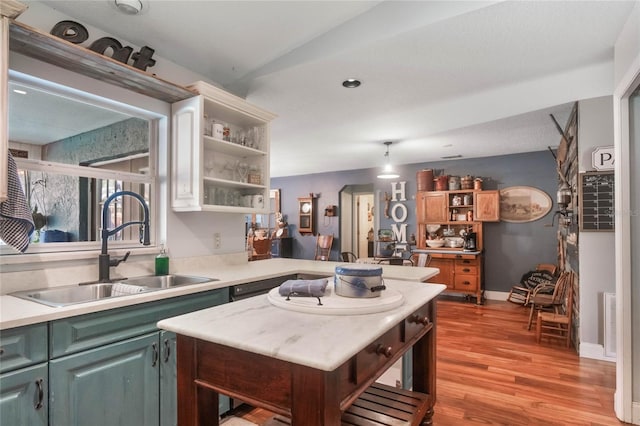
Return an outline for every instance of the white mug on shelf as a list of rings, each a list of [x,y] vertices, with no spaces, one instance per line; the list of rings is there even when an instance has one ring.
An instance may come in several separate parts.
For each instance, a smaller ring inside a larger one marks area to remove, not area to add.
[[[264,207],[264,198],[262,194],[258,194],[253,196],[253,208],[260,209]]]
[[[224,128],[223,124],[217,122],[213,124],[213,136],[214,138],[222,140],[223,138],[223,134]]]

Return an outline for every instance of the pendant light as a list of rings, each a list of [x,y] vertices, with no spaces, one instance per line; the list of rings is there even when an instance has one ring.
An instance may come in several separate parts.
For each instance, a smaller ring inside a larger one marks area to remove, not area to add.
[[[401,177],[395,172],[394,172],[390,161],[389,150],[390,145],[394,142],[388,141],[383,143],[386,145],[386,151],[384,155],[385,159],[385,164],[382,173],[378,174],[377,178],[384,179],[395,179]]]

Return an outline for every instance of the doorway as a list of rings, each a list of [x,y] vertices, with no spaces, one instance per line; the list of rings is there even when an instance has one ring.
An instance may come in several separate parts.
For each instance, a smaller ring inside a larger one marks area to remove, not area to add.
[[[340,192],[340,252],[352,252],[359,258],[371,257],[373,250],[373,243],[372,238],[375,227],[375,199],[373,189],[373,184],[365,185],[347,185],[342,188]]]

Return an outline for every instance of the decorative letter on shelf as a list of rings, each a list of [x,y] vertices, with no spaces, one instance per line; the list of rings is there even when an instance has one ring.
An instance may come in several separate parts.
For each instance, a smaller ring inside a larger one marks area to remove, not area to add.
[[[115,60],[122,63],[127,64],[130,58],[133,60],[132,66],[145,72],[148,67],[153,67],[156,62],[152,57],[156,50],[144,45],[140,51],[132,54],[133,50],[130,46],[123,47],[119,41],[111,37],[102,37],[91,44],[89,49],[102,55],[109,57],[106,53],[110,48],[112,52],[110,57]],[[65,20],[57,23],[50,32],[53,35],[74,44],[78,44],[82,43],[88,39],[89,35],[87,30],[82,24],[72,21]]]

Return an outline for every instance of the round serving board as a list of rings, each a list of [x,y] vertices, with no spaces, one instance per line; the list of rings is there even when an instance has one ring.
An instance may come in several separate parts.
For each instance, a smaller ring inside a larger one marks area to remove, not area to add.
[[[388,288],[382,291],[380,297],[366,298],[353,298],[340,296],[335,294],[333,283],[329,283],[326,288],[325,295],[321,297],[322,305],[318,305],[318,298],[312,297],[290,297],[288,301],[286,297],[279,294],[279,287],[273,288],[268,294],[268,299],[270,303],[277,307],[293,311],[308,313],[328,315],[341,315],[368,314],[377,313],[393,309],[402,305],[404,301],[403,295],[396,290]]]

